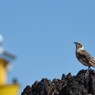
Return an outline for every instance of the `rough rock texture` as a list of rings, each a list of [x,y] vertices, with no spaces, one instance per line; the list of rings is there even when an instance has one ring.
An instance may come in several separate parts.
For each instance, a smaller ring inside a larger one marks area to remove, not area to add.
[[[22,95],[95,95],[95,71],[90,69],[89,71],[85,70],[78,71],[80,72],[75,76],[71,75],[71,73],[70,73],[67,75],[65,75],[63,74],[61,79],[53,79],[52,81],[46,78],[44,78],[40,81],[35,81],[35,83],[31,86],[33,87],[28,86],[27,85],[21,94]]]

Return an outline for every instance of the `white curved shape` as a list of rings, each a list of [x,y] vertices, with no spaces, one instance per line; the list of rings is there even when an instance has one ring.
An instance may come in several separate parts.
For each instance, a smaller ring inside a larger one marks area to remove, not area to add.
[[[10,72],[13,68],[12,62],[11,64],[10,62],[7,66],[7,71]]]
[[[0,44],[2,44],[4,40],[3,36],[0,34]]]
[[[0,54],[3,54],[4,52],[4,48],[0,47]]]

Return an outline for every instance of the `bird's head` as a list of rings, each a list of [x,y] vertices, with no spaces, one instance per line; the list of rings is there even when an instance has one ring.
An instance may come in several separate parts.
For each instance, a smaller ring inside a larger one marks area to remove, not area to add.
[[[78,42],[74,42],[76,46],[76,50],[79,51],[84,50],[84,47],[82,43]]]

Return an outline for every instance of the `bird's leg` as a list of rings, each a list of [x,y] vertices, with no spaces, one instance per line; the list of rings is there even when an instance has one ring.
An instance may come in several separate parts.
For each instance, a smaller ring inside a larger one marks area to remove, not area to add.
[[[90,70],[90,66],[89,65],[87,70],[89,71]]]
[[[89,74],[90,66],[88,66],[88,68],[86,72],[86,74]]]
[[[88,68],[85,74],[85,79],[89,74],[90,66],[88,66]]]

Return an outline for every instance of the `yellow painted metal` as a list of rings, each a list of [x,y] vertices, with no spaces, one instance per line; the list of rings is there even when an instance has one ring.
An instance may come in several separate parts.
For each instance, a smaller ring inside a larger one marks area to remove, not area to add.
[[[0,59],[0,85],[5,85],[7,82],[7,77],[6,79],[7,75],[7,71],[6,70],[8,69],[6,69],[8,62],[1,58]]]
[[[9,85],[0,85],[0,95],[19,95],[19,84],[9,84],[11,85],[7,84]]]
[[[0,95],[18,95],[19,93],[19,84],[15,83],[11,84],[7,84],[7,66],[9,62],[2,58],[0,58]]]

